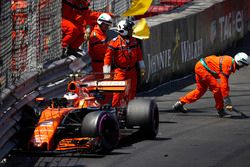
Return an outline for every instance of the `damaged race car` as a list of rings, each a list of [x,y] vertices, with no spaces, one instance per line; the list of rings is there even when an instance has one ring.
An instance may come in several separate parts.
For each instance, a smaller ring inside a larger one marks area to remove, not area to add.
[[[62,151],[77,150],[84,153],[107,153],[113,150],[118,144],[121,138],[121,129],[138,129],[144,137],[150,139],[155,138],[158,132],[159,122],[159,114],[157,105],[153,100],[141,99],[133,99],[118,107],[113,107],[109,104],[104,103],[102,99],[105,99],[107,93],[119,92],[124,94],[124,98],[129,94],[130,82],[129,80],[122,81],[108,80],[93,80],[94,76],[78,77],[74,76],[74,80],[70,81],[67,86],[67,93],[61,98],[55,98],[48,100],[41,98],[36,100],[45,106],[40,115],[39,121],[36,125],[31,138],[28,144],[28,150],[33,151]]]

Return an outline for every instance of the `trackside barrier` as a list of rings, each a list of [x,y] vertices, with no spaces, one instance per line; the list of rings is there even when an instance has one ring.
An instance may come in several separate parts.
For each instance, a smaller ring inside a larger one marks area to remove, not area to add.
[[[19,124],[22,117],[22,110],[25,105],[31,107],[34,103],[34,99],[37,97],[42,97],[49,98],[56,97],[63,94],[66,90],[65,86],[69,80],[66,76],[73,72],[80,71],[86,73],[92,71],[92,69],[89,64],[90,64],[90,59],[87,54],[81,58],[74,60],[69,59],[69,58],[56,61],[51,64],[43,71],[39,73],[37,72],[31,72],[23,75],[21,79],[9,88],[4,89],[0,94],[1,103],[0,104],[0,158],[3,158],[9,151],[15,147],[18,142],[15,137],[15,135],[21,128]]]
[[[146,68],[146,72],[145,77],[141,79],[140,89],[146,90],[174,79],[182,77],[193,72],[195,63],[201,58],[211,54],[221,55],[225,49],[232,46],[247,33],[248,29],[247,29],[249,2],[248,0],[240,0],[240,4],[238,0],[195,0],[175,10],[171,13],[158,15],[147,19],[151,34],[149,39],[142,42],[143,52]]]

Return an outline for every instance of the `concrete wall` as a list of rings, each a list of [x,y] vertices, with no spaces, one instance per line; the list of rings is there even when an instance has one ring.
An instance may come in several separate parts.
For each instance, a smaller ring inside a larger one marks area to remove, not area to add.
[[[223,50],[233,45],[247,33],[248,9],[249,0],[219,0],[215,1],[207,0],[196,0],[171,13],[159,15],[151,18],[148,18],[147,21],[150,27],[151,35],[150,39],[143,41],[143,45],[144,59],[146,63],[147,71],[146,76],[142,79],[141,83],[144,89],[152,88],[158,85],[166,82],[172,79],[178,78],[191,73],[196,62],[202,57],[213,54],[222,54]]]

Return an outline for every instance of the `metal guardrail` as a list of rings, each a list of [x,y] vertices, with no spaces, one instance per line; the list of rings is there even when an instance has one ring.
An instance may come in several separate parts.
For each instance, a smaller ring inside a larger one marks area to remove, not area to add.
[[[88,72],[92,71],[90,64],[90,59],[87,54],[83,57],[75,60],[68,59],[64,59],[53,62],[49,67],[40,74],[35,72],[31,72],[24,75],[22,77],[11,89],[7,88],[2,91],[0,95],[3,100],[0,110],[0,126],[1,130],[0,135],[0,158],[4,157],[6,154],[16,146],[17,142],[14,137],[17,132],[21,128],[19,124],[23,114],[19,111],[25,106],[30,104],[28,103],[33,103],[35,98],[40,96],[49,98],[53,97],[57,97],[65,92],[68,79],[64,77],[73,72],[80,71],[84,72]],[[70,68],[74,65],[74,69]]]

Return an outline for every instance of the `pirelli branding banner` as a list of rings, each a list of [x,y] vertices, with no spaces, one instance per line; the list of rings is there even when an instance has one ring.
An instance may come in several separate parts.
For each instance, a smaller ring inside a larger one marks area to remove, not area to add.
[[[237,0],[226,0],[218,2],[206,2],[202,1],[195,1],[172,13],[168,14],[163,14],[147,19],[148,24],[150,28],[150,37],[148,40],[144,40],[142,45],[143,49],[144,57],[147,69],[146,75],[141,79],[141,84],[145,85],[144,88],[151,88],[158,85],[173,79],[179,78],[188,74],[192,73],[195,64],[201,57],[205,57],[212,54],[221,55],[226,48],[230,47],[245,35],[247,31],[248,13],[248,7],[249,3],[248,0],[241,0],[241,3]]]

